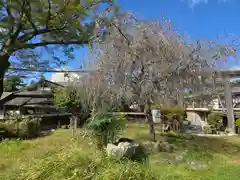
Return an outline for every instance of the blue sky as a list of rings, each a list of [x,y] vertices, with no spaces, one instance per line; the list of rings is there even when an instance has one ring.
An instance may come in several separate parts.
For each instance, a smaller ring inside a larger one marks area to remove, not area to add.
[[[136,13],[141,17],[152,20],[159,19],[163,13],[167,19],[171,20],[174,25],[178,28],[180,28],[181,32],[189,36],[194,39],[202,39],[215,38],[218,36],[229,34],[240,36],[240,13],[239,9],[240,5],[240,0],[147,0],[117,0],[117,3],[119,3],[122,10],[129,11]],[[78,68],[87,51],[87,47],[83,49],[77,49],[75,52],[75,56],[76,60],[68,64],[71,69]],[[232,61],[229,61],[227,65],[229,67],[236,67],[240,65],[236,60]]]

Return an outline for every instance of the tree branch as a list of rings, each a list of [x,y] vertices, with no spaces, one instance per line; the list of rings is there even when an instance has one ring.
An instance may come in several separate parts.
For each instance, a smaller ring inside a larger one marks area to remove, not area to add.
[[[7,48],[8,48],[13,44],[14,44],[20,32],[22,27],[22,22],[21,22],[23,15],[23,11],[22,13],[23,8],[25,5],[25,0],[22,4],[19,2],[18,2],[21,7],[21,12],[19,12],[20,14],[19,21],[16,26],[15,28],[14,26],[14,22],[17,20],[12,16],[10,6],[8,5],[6,6],[6,10],[12,21],[12,25],[11,29],[8,34],[7,40],[4,43],[2,49]]]
[[[111,22],[111,25],[113,25],[124,38],[126,40],[128,45],[130,45],[130,41],[122,31],[115,23]]]
[[[18,38],[18,41],[22,42],[26,42],[30,40],[34,37],[38,35],[44,34],[56,31],[60,31],[64,29],[66,27],[65,25],[59,28],[55,28],[49,29],[49,22],[51,19],[51,2],[52,1],[48,0],[48,16],[46,20],[46,26],[45,28],[40,30],[36,28],[36,27],[31,20],[30,15],[28,15],[28,20],[31,24],[34,30],[35,31],[32,31],[23,35]],[[88,9],[99,3],[100,2],[94,2],[88,6],[85,6],[83,11]],[[63,6],[66,7],[69,3],[70,2],[69,0],[66,5]],[[105,0],[107,1],[102,1],[106,3],[109,1]],[[60,11],[64,10],[62,9],[58,10]],[[56,13],[56,15],[57,17],[58,13]],[[55,16],[53,17],[54,19],[55,17]]]
[[[37,28],[33,21],[32,22],[31,9],[31,5],[29,1],[26,1],[26,7],[24,7],[24,10],[23,8],[25,14],[26,14],[28,20],[35,32],[36,31],[37,33]]]
[[[16,50],[21,49],[33,49],[37,47],[41,47],[49,45],[73,45],[71,44],[77,45],[81,45],[88,44],[89,40],[80,40],[76,41],[48,41],[36,43],[32,43],[18,44],[16,46]]]
[[[6,6],[6,11],[10,19],[11,25],[10,29],[8,33],[10,35],[14,30],[14,21],[15,21],[13,16],[12,15],[9,5],[8,3]]]
[[[30,40],[34,37],[38,35],[40,35],[56,31],[60,31],[64,29],[65,28],[65,24],[64,26],[57,28],[50,29],[46,28],[42,29],[38,29],[37,31],[32,31],[23,35],[18,38],[18,41],[22,42],[20,43],[26,42]]]
[[[51,19],[51,0],[48,0],[48,16],[46,22],[46,28],[47,30],[49,26],[49,22]]]

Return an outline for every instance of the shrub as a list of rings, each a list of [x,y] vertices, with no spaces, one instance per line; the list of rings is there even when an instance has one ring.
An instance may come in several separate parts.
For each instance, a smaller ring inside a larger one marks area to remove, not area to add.
[[[240,118],[238,118],[235,123],[237,128],[237,133],[240,134]]]
[[[186,119],[186,111],[184,109],[180,108],[162,108],[160,109],[161,113],[162,121],[165,122],[174,122],[172,121],[176,120],[181,123],[182,123],[183,120]]]
[[[56,88],[54,92],[54,102],[55,106],[64,110],[65,111],[70,112],[76,115],[81,116],[81,125],[83,125],[86,121],[90,115],[90,107],[89,107],[87,102],[84,101],[84,96],[83,98],[79,97],[81,93],[82,97],[83,96],[81,92],[77,92],[79,91],[78,89],[70,88],[69,87],[64,89],[60,88]]]
[[[182,123],[187,118],[187,114],[185,110],[185,109],[177,107],[163,107],[163,105],[161,105],[155,104],[150,107],[153,109],[158,109],[160,110],[162,123],[167,124],[169,125],[168,130],[179,131]]]
[[[40,134],[40,124],[39,126],[40,122],[40,119],[36,118],[32,118],[30,119],[26,119],[20,122],[19,125],[19,136],[25,138],[31,138],[38,137]]]
[[[56,88],[54,94],[54,103],[57,107],[66,109],[69,112],[73,112],[82,110],[81,109],[81,101],[77,98],[77,94],[76,90],[66,89]]]
[[[211,112],[208,116],[208,122],[210,126],[212,129],[213,133],[215,133],[217,131],[224,131],[225,128],[223,124],[223,120],[222,116],[218,113]]]
[[[37,84],[31,84],[27,86],[26,85],[26,90],[29,91],[33,91],[37,90],[38,87]]]
[[[214,130],[211,126],[208,126],[204,127],[204,134],[212,134]]]
[[[4,133],[2,135],[3,138],[19,137],[20,138],[31,138],[38,137],[40,134],[40,119],[38,118],[28,118],[30,119],[18,120],[6,120],[6,121],[1,123],[1,129]]]
[[[240,128],[240,119],[239,117],[236,121],[236,126]]]
[[[102,147],[107,145],[108,142],[114,142],[116,139],[119,133],[123,130],[125,123],[125,119],[123,115],[117,115],[112,113],[106,112],[98,112],[96,113],[92,113],[91,117],[88,119],[87,128],[91,133],[91,134],[95,140],[99,148],[103,148]]]

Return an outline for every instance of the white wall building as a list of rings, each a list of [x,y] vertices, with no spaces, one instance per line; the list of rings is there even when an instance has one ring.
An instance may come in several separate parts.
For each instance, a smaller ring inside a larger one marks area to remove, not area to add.
[[[79,72],[80,73],[74,72],[68,72],[67,71],[65,68],[64,70],[62,69],[60,70],[65,71],[67,72],[58,72],[52,74],[50,80],[50,81],[59,83],[68,82],[77,81],[82,77],[86,75],[87,75],[87,73]]]

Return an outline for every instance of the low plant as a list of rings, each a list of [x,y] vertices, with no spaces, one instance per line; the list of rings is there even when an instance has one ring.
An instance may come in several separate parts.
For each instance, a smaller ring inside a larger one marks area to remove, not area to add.
[[[26,138],[31,138],[38,137],[40,134],[40,123],[41,119],[37,118],[29,118],[24,120],[19,123],[19,134],[17,134],[21,137]]]
[[[7,120],[1,123],[1,130],[3,133],[1,134],[2,138],[31,138],[38,137],[40,134],[40,123],[41,119],[37,118],[34,118],[30,117],[30,118],[20,120],[20,119],[11,120]]]
[[[238,118],[235,123],[237,128],[237,133],[240,134],[240,118]]]
[[[54,94],[54,103],[57,107],[66,109],[68,112],[72,112],[73,113],[81,110],[82,106],[81,100],[77,98],[77,91],[74,89],[66,89],[56,88]]]
[[[89,131],[96,142],[99,148],[101,148],[107,145],[108,142],[114,142],[118,136],[120,132],[124,129],[125,125],[125,118],[122,114],[118,115],[110,112],[95,112],[97,113],[92,113],[91,117],[88,119],[87,124],[86,126]]]
[[[160,110],[161,112],[162,120],[165,122],[170,122],[177,121],[181,123],[185,118],[186,120],[186,111],[184,109],[175,107],[173,108],[169,108],[165,107],[164,109],[163,106]]]
[[[55,106],[64,111],[69,112],[75,115],[80,116],[81,120],[81,124],[78,124],[82,126],[86,121],[90,115],[91,109],[89,106],[89,101],[88,103],[86,95],[83,90],[83,93],[81,89],[72,88],[70,85],[69,87],[62,89],[64,88],[55,88],[54,93],[54,97],[53,101]]]
[[[214,130],[211,126],[208,126],[204,127],[204,131],[203,129],[204,133],[205,134],[212,134]]]
[[[33,91],[37,90],[38,87],[37,84],[32,84],[28,85],[25,87],[27,91]]]
[[[240,128],[240,119],[239,117],[236,121],[236,126]]]
[[[212,132],[213,134],[217,132],[218,131],[224,131],[225,129],[224,125],[223,124],[223,120],[222,116],[218,113],[211,112],[208,116],[208,123],[210,126],[212,130]]]

